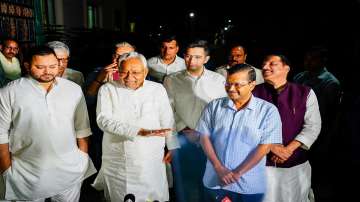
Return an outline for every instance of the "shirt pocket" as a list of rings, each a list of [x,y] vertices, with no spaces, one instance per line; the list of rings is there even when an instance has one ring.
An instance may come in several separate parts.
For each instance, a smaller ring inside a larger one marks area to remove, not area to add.
[[[263,133],[263,131],[259,129],[254,128],[249,126],[244,126],[244,128],[243,132],[240,137],[240,140],[245,143],[249,145],[250,146],[255,147],[260,143],[261,137]]]

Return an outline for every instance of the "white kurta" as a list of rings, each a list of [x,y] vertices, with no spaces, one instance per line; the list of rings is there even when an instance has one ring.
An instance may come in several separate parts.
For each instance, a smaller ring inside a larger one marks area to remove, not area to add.
[[[226,97],[227,95],[224,87],[225,81],[224,77],[217,73],[208,70],[204,68],[204,71],[202,75],[198,77],[194,77],[189,74],[186,70],[167,76],[164,81],[164,85],[169,95],[170,100],[173,106],[175,115],[176,123],[176,127],[178,131],[182,130],[186,126],[194,129],[200,117],[202,111],[206,105],[211,101],[217,98]]]
[[[165,76],[166,76],[173,73],[181,71],[186,69],[186,67],[184,59],[178,56],[176,56],[175,60],[170,64],[166,64],[162,62],[162,60],[160,56],[156,56],[151,58],[147,61],[149,70],[149,75],[158,82],[163,82]]]
[[[22,78],[12,82],[0,91],[0,144],[4,144],[9,143],[12,160],[12,166],[3,173],[6,191],[5,194],[5,199],[10,200],[34,200],[53,196],[79,183],[85,178],[96,172],[96,171],[88,155],[78,149],[76,138],[82,138],[91,135],[85,99],[79,86],[62,78],[57,78],[56,82],[48,93],[42,88],[38,82],[31,78]]]
[[[149,81],[144,81],[144,85],[136,90],[127,89],[117,83],[108,83],[103,85],[99,90],[97,107],[97,122],[100,128],[104,131],[103,142],[102,167],[94,183],[94,187],[100,190],[104,188],[109,193],[104,193],[113,201],[123,201],[125,195],[130,193],[136,195],[136,201],[141,201],[154,200],[165,201],[169,200],[165,166],[163,160],[165,143],[169,150],[180,147],[176,135],[171,133],[166,137],[145,137],[137,135],[140,128],[149,129],[174,128],[174,122],[172,110],[164,87],[160,84]]]

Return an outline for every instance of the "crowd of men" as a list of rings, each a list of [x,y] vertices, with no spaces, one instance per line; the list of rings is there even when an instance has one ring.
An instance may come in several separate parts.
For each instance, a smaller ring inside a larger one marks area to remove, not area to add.
[[[2,176],[0,183],[0,200],[11,201],[79,201],[83,181],[91,176],[96,176],[91,186],[103,193],[103,201],[122,201],[131,194],[139,201],[218,202],[226,201],[253,202],[302,202],[313,201],[322,194],[323,179],[319,177],[327,162],[326,152],[330,150],[331,138],[336,126],[333,121],[340,102],[341,92],[340,83],[325,67],[324,50],[319,48],[312,49],[305,57],[306,70],[295,76],[293,83],[289,81],[290,62],[283,54],[271,53],[265,57],[261,67],[256,68],[246,62],[247,52],[243,44],[234,44],[229,50],[229,61],[212,71],[204,67],[210,58],[209,44],[203,40],[197,40],[185,45],[183,58],[179,56],[179,46],[176,36],[170,35],[161,40],[159,55],[148,59],[136,50],[135,46],[127,42],[116,43],[111,63],[103,67],[98,67],[86,77],[80,72],[68,67],[70,56],[70,49],[64,42],[52,41],[42,46],[31,48],[21,64],[17,58],[20,45],[13,39],[4,39],[0,47],[0,171]]]

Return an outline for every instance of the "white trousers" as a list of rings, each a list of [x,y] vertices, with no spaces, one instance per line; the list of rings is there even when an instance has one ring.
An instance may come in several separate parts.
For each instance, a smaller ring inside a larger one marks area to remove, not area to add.
[[[311,190],[311,167],[308,161],[304,163],[290,168],[283,168],[266,166],[266,170],[267,190],[264,197],[263,202],[309,202],[311,198],[312,191]]]
[[[66,190],[62,192],[51,197],[51,202],[78,202],[80,198],[80,193],[82,182],[80,182]],[[44,202],[45,200],[45,198],[41,199],[39,199],[31,201],[25,201],[26,202]],[[9,202],[11,201],[1,200],[0,201],[3,202]],[[12,201],[10,202],[14,202],[16,201]],[[23,202],[25,202],[24,201],[20,201]]]

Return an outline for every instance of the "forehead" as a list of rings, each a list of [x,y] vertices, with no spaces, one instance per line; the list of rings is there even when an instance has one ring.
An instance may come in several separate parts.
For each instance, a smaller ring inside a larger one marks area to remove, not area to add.
[[[248,71],[246,70],[242,70],[244,71],[240,71],[230,75],[227,78],[227,80],[232,82],[239,81],[248,81]]]
[[[244,54],[244,51],[243,47],[239,46],[235,47],[231,49],[231,54]]]
[[[67,52],[68,51],[66,51],[63,49],[55,49],[54,51],[57,57],[62,58],[68,57],[69,56]]]
[[[14,41],[12,40],[8,40],[3,43],[7,46],[15,47],[18,47],[18,44]]]
[[[137,58],[133,57],[135,58],[130,58],[122,62],[121,67],[122,69],[131,70],[143,70],[145,68],[142,62],[139,58]]]
[[[205,51],[204,48],[199,47],[195,47],[193,48],[188,48],[186,51],[187,54],[192,55],[205,55]]]
[[[264,62],[281,62],[282,64],[282,61],[280,57],[275,55],[271,55],[273,56],[268,56],[265,60]]]
[[[117,47],[115,53],[116,51],[116,54],[122,55],[122,54],[134,51],[135,50],[131,47],[127,46],[123,46],[121,47]]]
[[[166,46],[169,47],[173,46],[177,46],[177,44],[176,40],[173,40],[169,42],[162,42],[162,46]]]
[[[31,64],[34,65],[57,65],[58,63],[58,61],[54,54],[50,54],[48,55],[34,55],[32,58]]]

